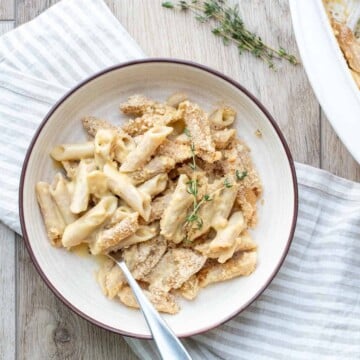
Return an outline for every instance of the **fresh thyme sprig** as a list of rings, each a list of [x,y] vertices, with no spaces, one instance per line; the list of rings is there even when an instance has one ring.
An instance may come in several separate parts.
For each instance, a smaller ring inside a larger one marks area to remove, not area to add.
[[[199,217],[198,213],[200,209],[200,208],[203,204],[204,203],[208,201],[212,201],[212,200],[209,195],[204,195],[199,202],[194,202],[193,210],[192,211],[186,218],[185,226],[188,226],[188,224],[196,222],[197,226],[197,229],[201,229],[203,225],[203,220]]]
[[[208,195],[204,195],[198,202],[198,179],[192,179],[187,182],[188,185],[187,192],[193,196],[193,210],[186,218],[184,226],[189,226],[189,224],[196,223],[199,230],[203,225],[203,220],[198,216],[198,212],[202,204],[207,201],[212,201]],[[196,163],[195,146],[189,129],[185,128],[184,132],[190,140],[190,147],[192,159],[192,163],[188,165],[194,172],[196,169]]]
[[[228,178],[224,178],[223,186],[217,189],[211,193],[203,195],[200,201],[197,201],[197,194],[198,196],[197,187],[197,180],[191,180],[188,182],[189,186],[187,189],[188,193],[192,194],[194,196],[193,209],[191,213],[187,217],[184,226],[187,227],[192,223],[196,222],[198,226],[197,229],[201,229],[203,224],[203,220],[201,218],[198,213],[202,205],[206,202],[212,201],[215,195],[220,192],[226,188],[230,188],[234,185]],[[196,183],[196,191],[194,191],[194,183]],[[240,179],[236,176],[237,180]]]
[[[197,179],[190,179],[187,183],[187,192],[193,196],[193,208],[190,214],[186,216],[184,227],[185,230],[191,225],[195,223],[197,224],[197,229],[201,229],[203,225],[203,220],[198,214],[200,209],[203,204],[207,202],[212,201],[216,193],[220,192],[226,188],[231,188],[234,184],[226,177],[223,182],[223,186],[212,192],[213,193],[203,195],[199,201],[198,198],[198,188],[199,184]],[[192,162],[189,166],[194,172],[196,169],[196,163],[195,146],[192,140],[192,136],[189,129],[185,128],[184,132],[191,141],[190,145],[192,157]],[[235,181],[242,181],[248,174],[246,170],[240,173],[240,171],[236,169],[235,174]],[[183,241],[189,241],[187,234]]]
[[[221,37],[225,45],[232,43],[236,45],[240,55],[244,52],[248,52],[266,62],[270,68],[275,68],[274,58],[286,60],[292,64],[297,65],[298,61],[295,56],[290,54],[282,47],[276,49],[264,43],[260,36],[253,32],[247,29],[239,13],[238,3],[232,7],[227,4],[226,0],[182,0],[175,3],[170,1],[166,1],[162,3],[163,7],[170,9],[188,10],[194,13],[197,20],[203,23],[214,21],[215,25],[212,29],[212,33],[216,36]]]
[[[184,132],[186,135],[190,140],[190,147],[192,158],[192,164],[190,164],[191,169],[194,171],[196,170],[196,162],[195,147],[190,131],[186,128],[185,127]]]

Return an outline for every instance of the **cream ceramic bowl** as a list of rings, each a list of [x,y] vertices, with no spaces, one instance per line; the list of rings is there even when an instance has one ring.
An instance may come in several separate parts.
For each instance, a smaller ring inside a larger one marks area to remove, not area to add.
[[[87,138],[80,121],[82,116],[90,114],[107,119],[116,124],[122,124],[123,118],[118,109],[121,102],[134,93],[141,93],[157,100],[165,100],[169,94],[179,91],[187,93],[192,100],[209,110],[219,102],[224,102],[235,108],[238,114],[236,125],[239,135],[252,148],[252,157],[263,181],[264,193],[264,203],[259,205],[259,224],[252,233],[258,245],[258,265],[256,271],[250,276],[235,279],[204,288],[194,301],[179,301],[182,309],[178,315],[165,315],[166,320],[177,335],[183,337],[200,333],[219,325],[242,311],[260,295],[277,273],[287,253],[293,236],[297,214],[297,185],[293,162],[286,142],[272,117],[258,101],[241,86],[218,72],[196,64],[183,61],[160,59],[152,59],[131,62],[107,69],[84,81],[62,98],[50,111],[36,133],[28,151],[22,173],[20,191],[20,215],[23,234],[31,257],[41,276],[54,293],[75,312],[95,324],[121,334],[142,338],[149,338],[150,334],[140,311],[130,309],[115,301],[107,299],[101,292],[94,275],[98,265],[91,257],[80,257],[73,253],[53,248],[48,241],[39,209],[36,203],[35,185],[38,180],[50,181],[57,171],[48,153],[56,143],[82,142]],[[254,136],[257,129],[261,130],[262,138]]]

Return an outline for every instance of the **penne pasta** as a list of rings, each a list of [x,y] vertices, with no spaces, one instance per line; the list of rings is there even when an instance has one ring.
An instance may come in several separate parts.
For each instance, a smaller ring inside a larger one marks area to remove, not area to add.
[[[122,163],[124,162],[127,157],[129,153],[135,149],[135,141],[128,135],[124,133],[122,134],[117,134],[114,145],[114,157],[117,162]]]
[[[94,155],[95,163],[98,169],[102,170],[105,163],[113,161],[114,155],[114,141],[116,137],[116,131],[109,129],[99,129],[96,134],[94,142]]]
[[[236,238],[232,246],[227,249],[223,250],[217,252],[211,251],[209,245],[211,244],[211,240],[207,241],[204,243],[196,245],[194,248],[206,257],[214,259],[218,259],[218,262],[223,263],[227,260],[231,258],[233,254],[239,251],[247,251],[256,250],[257,246],[247,231],[244,231],[241,235]]]
[[[226,188],[226,187],[222,190],[220,194],[218,194],[214,200],[213,204],[214,212],[211,221],[211,225],[215,230],[219,230],[227,226],[228,222],[227,220],[233,207],[237,194],[239,188],[238,184],[234,183],[230,188]]]
[[[212,112],[209,117],[209,120],[212,128],[219,130],[231,125],[234,121],[236,116],[236,114],[235,110],[230,107],[226,106],[217,109]]]
[[[211,163],[215,161],[220,159],[221,153],[220,155],[215,151],[215,147],[211,135],[209,122],[206,113],[196,104],[192,103],[187,100],[179,105],[179,108],[184,111],[183,115],[185,123],[190,135],[196,151],[198,153],[199,157]]]
[[[231,215],[227,224],[217,231],[215,238],[210,242],[208,251],[209,257],[218,257],[218,261],[222,263],[229,259],[235,251],[236,245],[236,240],[242,231],[246,228],[246,224],[243,216],[241,212],[237,211]]]
[[[135,232],[135,233],[127,238],[123,241],[121,243],[117,248],[118,251],[122,248],[126,248],[132,245],[144,242],[149,240],[153,238],[159,234],[159,226],[158,222],[156,222],[152,224],[147,226],[141,225],[139,227]]]
[[[110,228],[112,227],[121,221],[125,218],[129,216],[133,213],[134,213],[134,210],[125,205],[120,205],[116,210],[113,215],[105,226],[105,228]]]
[[[131,182],[130,178],[126,175],[121,173],[115,168],[111,165],[107,164],[104,167],[104,174],[107,176],[109,189],[115,194],[122,198],[127,204],[141,215],[146,221],[149,219],[151,211],[151,207],[150,203],[151,199],[149,195],[143,193],[136,188]]]
[[[175,243],[180,243],[184,238],[184,232],[183,228],[185,219],[189,208],[193,202],[193,198],[187,190],[187,184],[189,180],[186,175],[180,175],[177,185],[168,206],[167,207],[164,212],[160,222],[160,226],[161,230],[160,234],[164,236],[166,239]]]
[[[234,138],[236,133],[236,129],[224,129],[214,132],[212,132],[212,138],[216,149],[225,149],[231,142]]]
[[[65,180],[63,176],[59,172],[55,177],[53,182],[50,188],[50,193],[56,204],[66,225],[74,222],[78,217],[70,211],[71,198],[71,194],[69,191],[68,181]]]
[[[82,119],[83,127],[93,141],[76,144],[66,144],[55,146],[51,153],[52,158],[61,162],[66,175],[56,174],[51,185],[40,181],[36,186],[36,193],[48,236],[53,246],[62,246],[68,249],[83,243],[93,256],[101,256],[119,251],[133,276],[139,283],[157,310],[173,314],[181,310],[175,299],[175,294],[189,300],[194,299],[202,288],[210,284],[244,275],[248,275],[255,270],[257,246],[248,231],[257,221],[257,202],[262,192],[261,182],[251,160],[249,147],[237,138],[235,129],[228,128],[236,118],[236,111],[225,104],[208,116],[206,111],[198,105],[188,100],[186,94],[176,93],[169,97],[167,102],[161,103],[140,95],[133,95],[119,107],[124,114],[134,116],[119,127],[100,118],[87,116]],[[97,276],[102,292],[108,297],[131,307],[138,307],[121,269],[111,260],[103,262]]]
[[[95,163],[93,159],[86,159],[80,161],[77,171],[75,181],[75,185],[72,197],[70,208],[71,212],[75,214],[78,214],[86,210],[87,210],[89,201],[90,194],[88,182],[87,178],[89,173],[96,169]]]
[[[95,197],[100,198],[106,195],[111,195],[111,194],[108,189],[107,177],[106,176],[102,171],[97,170],[93,170],[87,174],[87,183],[89,194],[93,194]]]
[[[151,205],[151,212],[149,220],[149,223],[153,222],[153,221],[161,219],[162,216],[165,210],[168,206],[171,199],[172,195],[171,193],[166,193],[165,195],[159,196],[155,198]]]
[[[156,236],[151,239],[141,243],[135,244],[127,248],[122,251],[123,258],[125,262],[129,269],[131,269],[133,275],[136,280],[145,280],[145,278],[152,270],[157,264],[166,252],[167,248],[167,243],[165,239],[161,236]]]
[[[139,226],[138,223],[138,213],[134,212],[123,218],[122,220],[112,227],[103,230],[97,233],[95,242],[90,245],[90,250],[93,255],[103,254],[109,252],[118,250],[119,244],[121,244],[121,241],[127,238],[131,235],[135,233]]]
[[[243,231],[243,232],[236,240],[236,246],[234,252],[235,253],[239,251],[247,251],[254,250],[258,247],[257,246],[253,239],[250,235],[248,231]]]
[[[178,107],[180,103],[185,101],[189,99],[188,98],[187,94],[179,92],[177,92],[168,97],[167,101],[166,101],[168,105],[176,108]]]
[[[150,158],[154,153],[159,146],[173,130],[171,127],[161,126],[155,126],[146,132],[140,142],[134,150],[130,152],[126,158],[125,162],[120,166],[120,171],[125,172],[132,172],[138,169],[150,160]]]
[[[64,247],[69,248],[80,244],[88,239],[88,237],[111,217],[115,211],[117,207],[117,198],[114,196],[106,196],[95,206],[81,217],[74,222],[66,226],[62,239],[62,243]]]
[[[94,142],[85,142],[87,143],[75,144],[64,144],[57,146],[52,150],[50,154],[55,160],[60,161],[79,160],[88,158],[92,158],[94,155]]]
[[[209,284],[227,280],[240,276],[247,276],[251,274],[255,269],[257,260],[256,251],[251,251],[247,252],[239,252],[235,254],[232,258],[223,263],[214,262],[210,262],[204,266],[197,275],[197,277],[199,280],[199,286],[203,288],[209,285]]]
[[[187,280],[201,269],[207,259],[195,251],[183,248],[175,248],[173,249],[169,249],[166,253],[160,260],[151,272],[145,277],[145,281],[149,283],[149,289],[159,289],[168,292],[172,289],[177,289]]]
[[[38,182],[36,185],[36,192],[37,198],[44,221],[48,236],[51,242],[55,246],[61,246],[61,240],[65,227],[65,223],[56,204],[51,195],[50,190],[50,184],[43,182]]]
[[[143,193],[149,195],[150,197],[154,197],[164,191],[167,185],[168,179],[168,178],[167,174],[160,174],[155,176],[138,187],[138,191],[139,190]]]
[[[211,201],[206,202],[199,210],[199,216],[202,221],[202,225],[200,228],[196,227],[195,229],[191,228],[188,234],[188,238],[192,241],[203,235],[207,233],[213,225],[214,218],[217,212],[220,209],[219,206],[221,202],[221,195],[225,190],[223,187],[223,179],[216,181],[208,187],[208,193],[211,194]],[[232,203],[231,205],[230,209],[231,211]],[[226,189],[227,190],[231,189]]]
[[[62,161],[61,162],[61,163],[65,171],[66,175],[70,180],[74,180],[76,176],[77,168],[79,164],[79,161],[75,161],[66,160]]]
[[[81,120],[84,128],[90,136],[95,137],[97,132],[101,129],[108,129],[118,131],[122,131],[122,130],[109,122],[105,120],[92,116],[86,116]]]
[[[168,173],[172,169],[173,169],[175,165],[175,161],[171,158],[166,156],[156,156],[140,170],[127,174],[131,179],[132,183],[135,185],[142,183],[151,178],[159,174],[164,173]]]
[[[159,147],[156,152],[157,157],[158,156],[164,156],[168,157],[172,159],[177,163],[181,163],[191,158],[192,154],[191,149],[189,144],[183,144],[172,141],[166,139]]]
[[[142,115],[147,112],[152,108],[155,106],[155,102],[152,100],[144,96],[139,94],[136,94],[129,97],[126,102],[122,103],[120,106],[120,110],[125,114],[135,115],[137,116]]]

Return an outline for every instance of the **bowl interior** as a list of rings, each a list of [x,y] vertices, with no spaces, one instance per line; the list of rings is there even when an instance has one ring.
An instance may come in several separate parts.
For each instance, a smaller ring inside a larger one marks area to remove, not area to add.
[[[119,104],[132,94],[141,93],[158,100],[165,100],[169,94],[178,91],[186,92],[190,98],[209,111],[219,103],[223,102],[232,106],[237,110],[238,115],[235,125],[239,135],[250,146],[254,162],[262,180],[264,189],[263,204],[259,204],[259,224],[252,233],[258,245],[258,267],[252,275],[217,284],[204,289],[194,301],[180,301],[182,309],[176,316],[165,316],[166,320],[177,335],[184,336],[197,333],[213,327],[231,317],[253,300],[271,279],[281,262],[291,239],[296,208],[294,180],[289,160],[283,144],[273,126],[264,113],[249,96],[232,84],[215,74],[187,64],[173,63],[159,61],[132,64],[110,70],[84,84],[70,94],[55,110],[41,129],[30,153],[23,181],[23,230],[33,254],[33,258],[50,285],[74,309],[103,326],[127,334],[144,337],[150,335],[140,311],[130,309],[115,301],[107,299],[101,292],[94,275],[98,265],[93,257],[82,257],[70,252],[53,248],[48,242],[40,212],[36,204],[35,185],[38,180],[51,181],[57,170],[48,154],[55,144],[85,141],[86,136],[79,119],[88,114],[102,117],[120,125],[124,118],[118,110]],[[262,134],[261,138],[254,134],[258,128]]]

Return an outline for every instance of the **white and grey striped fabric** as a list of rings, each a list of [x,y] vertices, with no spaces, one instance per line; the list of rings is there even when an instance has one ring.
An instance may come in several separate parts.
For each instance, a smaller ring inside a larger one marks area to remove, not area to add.
[[[292,359],[317,359],[360,359],[360,185],[337,177],[326,172],[305,165],[297,164],[296,168],[299,184],[299,216],[295,236],[288,255],[279,273],[261,296],[249,308],[232,320],[213,330],[184,341],[185,346],[190,349],[193,359]],[[127,340],[141,359],[156,359],[156,351],[152,341]]]
[[[303,165],[296,165],[299,182],[300,208],[296,234],[288,256],[278,275],[259,299],[240,315],[215,330],[185,340],[186,345],[194,359],[360,359],[360,185],[334,176],[326,172]],[[17,204],[19,176],[26,150],[36,128],[51,106],[71,87],[84,78],[112,64],[144,56],[141,50],[126,32],[101,0],[63,0],[37,18],[0,38],[0,146],[7,151],[0,153],[0,169],[8,175],[0,177],[0,220],[20,234]],[[152,342],[127,338],[128,343],[141,359],[157,359],[157,355]]]
[[[63,94],[80,81],[109,66],[144,56],[142,51],[101,0],[63,0],[32,21],[0,37],[0,146],[7,151],[0,152],[0,169],[6,172],[7,176],[0,176],[0,188],[2,192],[0,199],[0,220],[20,234],[18,212],[18,191],[21,168],[25,153],[35,130],[50,108]]]

